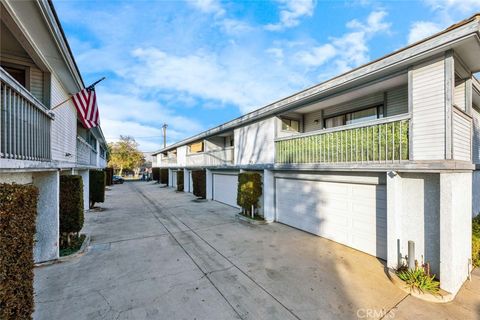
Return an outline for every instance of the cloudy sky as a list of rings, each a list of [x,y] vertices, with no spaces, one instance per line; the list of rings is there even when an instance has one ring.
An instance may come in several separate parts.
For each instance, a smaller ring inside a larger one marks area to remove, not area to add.
[[[352,1],[292,0],[225,1],[209,0],[175,1],[91,1],[53,0],[86,85],[103,76],[108,78],[97,87],[102,129],[108,141],[114,141],[120,134],[134,136],[143,151],[154,151],[162,145],[162,123],[168,123],[168,143],[172,143],[332,77],[441,30],[480,11],[480,0],[373,1],[365,0]]]

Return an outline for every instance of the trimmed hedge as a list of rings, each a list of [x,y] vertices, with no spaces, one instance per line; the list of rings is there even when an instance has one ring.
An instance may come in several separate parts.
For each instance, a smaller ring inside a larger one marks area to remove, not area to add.
[[[34,290],[33,286],[34,272],[34,261],[33,254],[36,223],[38,190],[34,185],[0,184],[0,319],[30,319],[34,309]]]
[[[167,184],[168,186],[169,178],[168,169],[160,169],[160,183],[163,184]]]
[[[177,191],[184,191],[184,173],[183,169],[179,169],[181,170],[178,170],[176,174],[177,174]]]
[[[89,173],[89,194],[90,208],[94,207],[95,203],[103,203],[105,199],[105,172],[97,170],[90,170]]]
[[[113,181],[114,169],[110,167],[104,169],[106,176],[106,186],[110,186],[113,185]]]
[[[474,266],[479,267],[480,267],[480,215],[479,213],[472,221],[472,261]]]
[[[60,194],[59,203],[60,225],[60,234],[66,234],[77,233],[82,229],[84,221],[84,210],[83,187],[83,181],[81,176],[77,175],[60,175]]]
[[[259,205],[259,200],[262,194],[262,177],[259,173],[253,172],[243,172],[238,175],[237,200],[237,204],[245,210],[251,214],[251,210],[252,206],[256,209]]]
[[[160,182],[160,168],[158,167],[153,167],[152,170],[152,179],[158,182]]]
[[[206,198],[206,171],[204,170],[193,170],[192,173],[193,190],[193,194],[198,197],[204,199]]]

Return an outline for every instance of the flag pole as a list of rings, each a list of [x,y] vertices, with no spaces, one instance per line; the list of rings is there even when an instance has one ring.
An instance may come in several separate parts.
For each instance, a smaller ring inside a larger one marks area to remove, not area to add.
[[[52,111],[57,108],[61,106],[70,100],[73,96],[72,94],[70,97],[61,102],[50,109],[49,111]],[[106,79],[106,77],[102,77],[102,78],[96,81],[92,84],[89,86],[85,88],[89,89],[90,87],[90,89],[94,88],[95,85],[102,81]]]

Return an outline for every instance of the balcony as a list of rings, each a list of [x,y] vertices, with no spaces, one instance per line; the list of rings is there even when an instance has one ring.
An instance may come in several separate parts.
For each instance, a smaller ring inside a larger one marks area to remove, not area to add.
[[[4,69],[0,68],[1,89],[0,94],[0,158],[18,160],[45,161],[51,161],[51,143],[50,138],[51,122],[53,117],[45,106],[28,91],[8,74]]]
[[[283,138],[275,139],[275,163],[280,164],[324,164],[395,163],[409,160],[409,129],[410,115],[401,115],[393,117],[328,129]]]
[[[77,164],[89,166],[97,166],[97,152],[94,147],[87,143],[87,141],[83,138],[79,136],[77,136]]]
[[[213,150],[204,152],[187,154],[186,158],[186,162],[187,166],[201,167],[208,166],[223,166],[233,164],[234,156],[234,147],[229,147],[217,150]]]

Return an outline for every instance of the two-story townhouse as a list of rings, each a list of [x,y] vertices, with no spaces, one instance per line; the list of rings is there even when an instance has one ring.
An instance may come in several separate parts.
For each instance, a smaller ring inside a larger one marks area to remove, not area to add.
[[[280,222],[332,240],[385,260],[388,267],[396,268],[408,252],[408,241],[414,241],[416,261],[430,263],[432,272],[440,278],[442,288],[456,295],[471,270],[471,219],[480,209],[480,84],[473,74],[480,71],[480,15],[476,15],[423,40],[374,61],[221,125],[157,151],[156,166],[169,168],[171,185],[175,186],[174,171],[184,169],[184,189],[191,192],[191,169],[205,168],[207,172],[207,197],[236,207],[237,175],[241,170],[257,171],[263,174],[263,213],[266,220]]]
[[[74,94],[85,88],[83,81],[51,1],[42,0],[34,1],[19,1],[1,0],[0,71],[1,82],[0,137],[0,183],[35,184],[39,190],[36,230],[36,240],[34,256],[36,263],[58,258],[59,250],[59,176],[63,174],[79,174],[83,177],[84,187],[84,207],[88,210],[88,200],[89,170],[106,167],[106,143],[100,127],[89,130],[83,128],[79,120],[73,103],[69,98]]]

